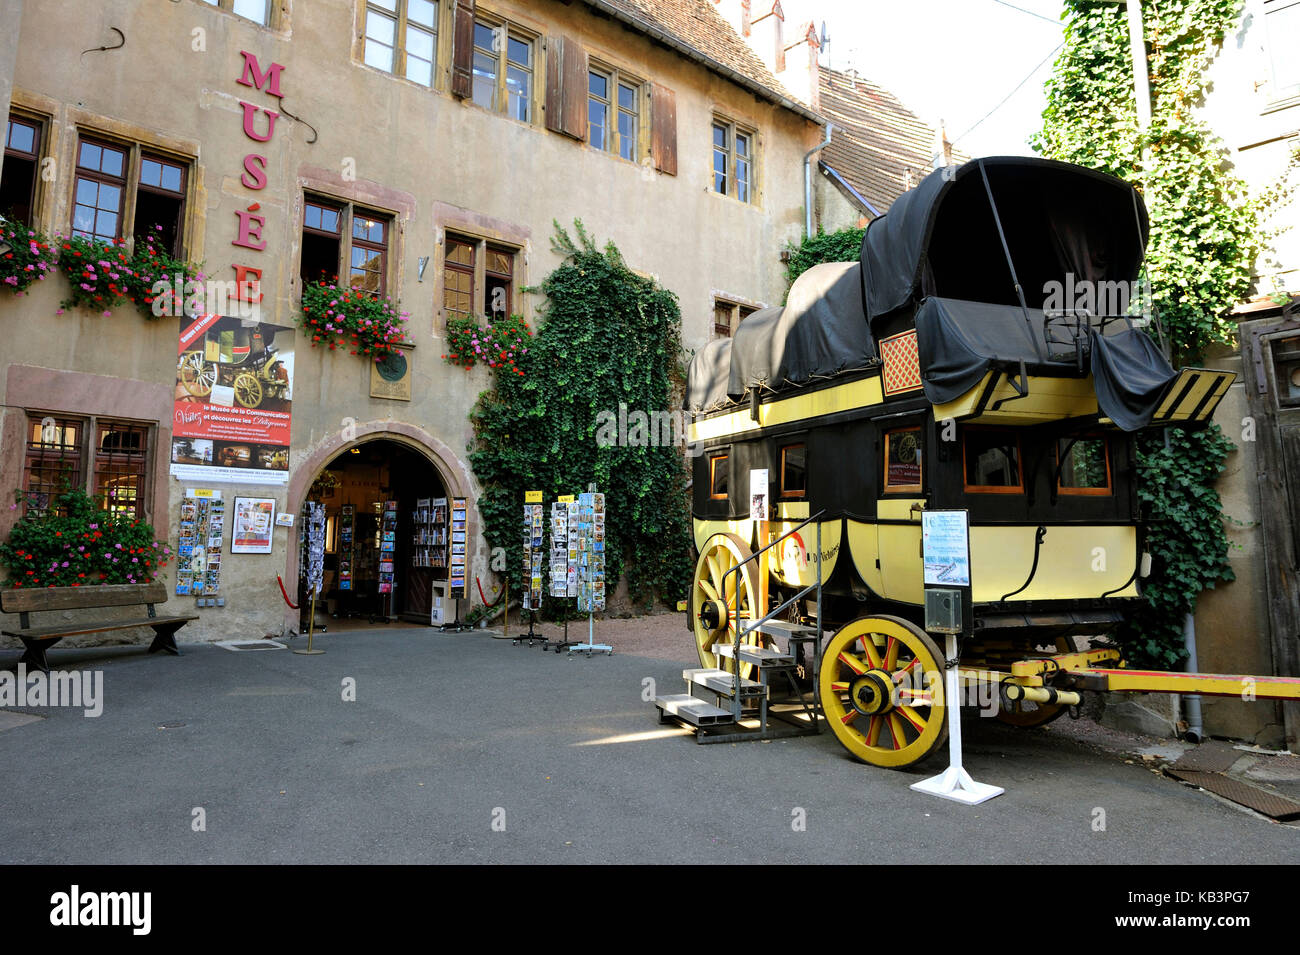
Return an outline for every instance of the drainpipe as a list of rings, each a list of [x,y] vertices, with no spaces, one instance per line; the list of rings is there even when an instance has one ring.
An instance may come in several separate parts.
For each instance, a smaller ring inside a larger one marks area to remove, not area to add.
[[[813,226],[811,158],[830,144],[833,127],[833,123],[827,123],[825,139],[819,144],[805,154],[804,162],[805,231],[804,235],[805,239],[811,237]]]
[[[1189,742],[1200,743],[1204,738],[1201,710],[1201,698],[1199,694],[1189,694],[1182,697],[1185,717],[1188,727],[1185,737]],[[1190,612],[1184,618],[1183,629],[1184,645],[1188,655],[1187,672],[1198,672],[1197,654],[1194,615]]]

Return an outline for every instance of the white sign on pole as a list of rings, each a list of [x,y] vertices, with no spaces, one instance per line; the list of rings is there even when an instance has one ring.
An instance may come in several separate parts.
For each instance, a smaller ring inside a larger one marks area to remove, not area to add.
[[[922,511],[922,553],[925,586],[960,591],[960,600],[972,600],[968,516],[965,510]],[[962,766],[960,674],[957,666],[945,666],[944,695],[949,734],[950,765],[944,773],[911,785],[911,789],[970,805],[978,804],[1004,793],[1004,788],[975,781]],[[958,657],[958,634],[948,633],[945,640],[946,660],[955,662]]]
[[[768,521],[768,477],[769,473],[767,469],[754,469],[749,472],[749,490],[751,503],[750,512],[751,519],[757,521]]]

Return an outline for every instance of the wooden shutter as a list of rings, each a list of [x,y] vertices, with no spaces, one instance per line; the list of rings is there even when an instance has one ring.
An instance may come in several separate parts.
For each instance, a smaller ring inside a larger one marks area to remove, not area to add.
[[[473,81],[473,57],[475,0],[457,0],[454,16],[451,90],[454,96],[464,99],[472,97]]]
[[[586,51],[575,38],[566,36],[552,36],[547,41],[547,66],[545,108],[547,129],[583,141],[587,136],[587,89],[588,59]]]
[[[677,172],[677,135],[675,97],[673,90],[652,82],[651,87],[651,154],[656,170],[675,176]]]

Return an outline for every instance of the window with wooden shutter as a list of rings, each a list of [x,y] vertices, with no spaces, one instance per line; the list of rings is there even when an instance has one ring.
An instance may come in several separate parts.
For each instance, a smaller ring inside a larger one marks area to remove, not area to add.
[[[470,97],[473,92],[474,25],[475,0],[457,0],[454,18],[452,66],[452,92],[454,96],[464,99]]]
[[[658,84],[651,84],[651,156],[656,170],[675,176],[677,172],[677,132],[675,98],[674,91]]]
[[[587,52],[575,38],[564,36],[549,37],[547,45],[548,49],[545,104],[547,129],[585,142],[588,132],[587,118],[589,71]]]

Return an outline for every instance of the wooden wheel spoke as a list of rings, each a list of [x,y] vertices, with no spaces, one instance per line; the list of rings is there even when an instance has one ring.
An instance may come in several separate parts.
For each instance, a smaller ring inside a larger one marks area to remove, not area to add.
[[[894,742],[894,749],[901,749],[907,745],[906,735],[904,729],[904,723],[896,711],[891,711],[888,715],[888,727],[892,738]]]
[[[913,710],[911,706],[905,705],[897,708],[895,712],[914,727],[919,732],[925,731],[925,721]]]
[[[910,706],[934,706],[934,696],[928,691],[900,688],[898,691],[899,698],[903,705]]]
[[[884,722],[883,718],[879,716],[871,716],[865,741],[868,746],[877,746],[881,728]]]
[[[832,682],[831,687],[832,691],[842,693],[848,691],[850,685],[846,682],[840,682]]]
[[[887,671],[893,671],[897,665],[897,660],[901,643],[897,638],[891,635],[888,639],[885,656],[884,655],[883,668]]]
[[[912,672],[919,662],[918,658],[914,658],[902,668],[892,673],[892,677],[895,683],[901,682],[905,678]]]
[[[882,665],[881,657],[871,634],[867,634],[860,637],[860,642],[867,660],[872,669],[880,669]]]
[[[841,723],[845,725],[851,724],[859,714],[857,710],[853,709],[849,709],[844,715],[840,717]]]
[[[866,673],[868,668],[855,658],[843,651],[838,656],[839,661],[856,674],[861,674]]]
[[[718,600],[718,595],[717,591],[709,580],[704,579],[700,579],[698,583],[700,587],[710,599],[715,601]]]

